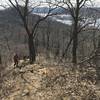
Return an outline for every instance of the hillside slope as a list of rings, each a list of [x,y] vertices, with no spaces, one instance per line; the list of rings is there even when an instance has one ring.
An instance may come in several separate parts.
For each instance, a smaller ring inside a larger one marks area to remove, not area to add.
[[[9,72],[5,78],[3,78],[2,88],[0,92],[0,99],[3,100],[100,100],[100,89],[96,87],[95,82],[95,72],[94,68],[84,68],[80,70],[79,66],[75,69],[74,70],[71,64],[63,65],[59,65],[56,63],[51,63],[51,64],[47,62],[45,64],[44,62],[40,64],[39,62],[38,62],[33,65],[29,65],[27,61],[26,62],[20,61],[21,70],[20,68],[14,68],[12,71],[13,66],[12,64],[9,68],[10,71]]]

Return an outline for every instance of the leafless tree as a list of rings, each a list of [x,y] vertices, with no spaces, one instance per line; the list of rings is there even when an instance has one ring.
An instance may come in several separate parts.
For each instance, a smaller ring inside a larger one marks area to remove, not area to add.
[[[72,50],[72,63],[76,64],[77,62],[77,55],[78,41],[78,35],[83,29],[84,31],[84,28],[90,24],[92,23],[83,23],[85,20],[86,19],[82,17],[81,13],[80,13],[82,8],[84,8],[84,7],[87,2],[87,1],[91,1],[89,0],[55,0],[56,3],[55,4],[64,9],[69,11],[70,16],[71,14],[72,20],[72,28],[73,26],[72,30],[72,34],[71,32],[72,36],[73,37],[71,37],[67,47],[66,48],[65,52],[66,51],[67,51],[71,43],[72,43],[72,47],[73,45]],[[64,52],[63,57],[65,54]]]
[[[37,7],[41,5],[40,1],[39,3],[33,2],[30,0],[19,0],[21,1],[15,0],[9,0],[9,3],[16,9],[19,14],[20,18],[22,19],[23,25],[25,29],[28,36],[28,40],[29,50],[30,62],[31,64],[34,63],[35,59],[36,61],[36,52],[34,42],[35,37],[36,33],[36,30],[40,22],[44,20],[49,16],[52,16],[52,13],[51,12],[55,9],[57,8],[55,7],[53,7],[53,9],[51,4],[48,4],[48,9],[49,7],[48,13],[43,17],[39,17],[38,21],[37,19],[36,22],[33,22],[33,20],[30,22],[30,20],[29,18],[32,14],[33,10]],[[34,16],[32,16],[32,20],[33,19],[34,19]],[[20,4],[21,2],[22,4],[21,6]],[[31,24],[30,26],[29,23],[32,23]],[[22,5],[22,9],[21,8]]]

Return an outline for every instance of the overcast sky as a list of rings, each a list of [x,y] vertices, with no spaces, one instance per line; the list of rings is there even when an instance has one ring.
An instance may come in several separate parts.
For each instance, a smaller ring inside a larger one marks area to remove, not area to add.
[[[93,5],[97,7],[100,7],[100,0],[91,0],[93,1]],[[5,5],[3,4],[7,5],[7,1],[9,0],[0,0],[0,5]],[[32,1],[37,1],[35,2],[40,1],[47,1],[45,0],[29,0]],[[20,1],[22,0],[18,0]],[[73,1],[74,1],[75,0],[73,0]],[[0,6],[0,8],[1,8],[1,7]]]
[[[94,0],[95,4],[99,6],[100,6],[100,0]]]

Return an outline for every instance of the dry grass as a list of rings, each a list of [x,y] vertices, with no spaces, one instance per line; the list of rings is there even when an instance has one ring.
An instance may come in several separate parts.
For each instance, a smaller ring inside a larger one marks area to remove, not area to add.
[[[100,91],[95,84],[96,73],[94,68],[90,67],[91,68],[86,68],[82,67],[81,69],[78,65],[77,67],[73,69],[73,66],[70,64],[62,65],[58,65],[54,63],[47,63],[41,62],[39,65],[39,62],[38,62],[33,65],[29,65],[27,61],[26,63],[22,61],[20,64],[21,65],[25,64],[24,65],[21,69],[17,68],[13,69],[3,80],[2,88],[0,91],[1,100],[100,100]]]

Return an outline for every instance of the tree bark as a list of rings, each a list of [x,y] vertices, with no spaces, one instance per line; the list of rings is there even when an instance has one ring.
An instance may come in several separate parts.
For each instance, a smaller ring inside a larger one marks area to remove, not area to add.
[[[72,62],[73,64],[77,64],[77,52],[78,40],[78,34],[77,30],[78,20],[76,19],[73,27],[74,27],[73,31],[73,35],[72,33],[73,37],[72,35],[73,41],[72,54]]]
[[[2,64],[1,54],[0,57],[0,64]]]
[[[28,39],[29,51],[30,63],[31,64],[33,64],[35,62],[36,58],[36,54],[35,47],[33,39],[33,36],[31,35],[29,35]]]
[[[99,35],[98,46],[98,47],[96,51],[94,61],[96,65],[96,70],[97,78],[97,82],[99,80],[100,82],[100,37]]]
[[[77,64],[77,51],[78,39],[77,34],[73,36],[73,41],[72,54],[72,63]]]
[[[79,19],[79,15],[80,7],[79,9],[80,4],[79,6],[79,0],[77,0],[76,4],[77,2],[77,7],[75,9],[75,15],[73,19],[74,23],[73,34],[72,35],[73,41],[72,54],[72,62],[73,64],[77,64],[77,53],[78,39],[78,25]]]

